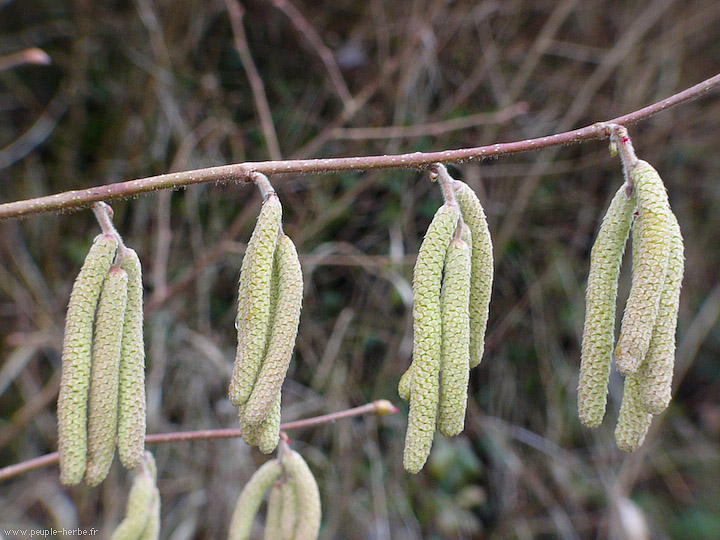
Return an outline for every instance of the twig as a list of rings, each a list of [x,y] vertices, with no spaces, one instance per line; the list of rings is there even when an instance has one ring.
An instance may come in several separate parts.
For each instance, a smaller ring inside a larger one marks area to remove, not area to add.
[[[281,424],[280,429],[284,431],[298,429],[351,417],[367,414],[387,415],[397,413],[398,409],[388,400],[381,399],[364,405],[349,409],[316,417]],[[237,428],[227,429],[203,430],[148,435],[145,440],[146,444],[154,444],[184,441],[235,438],[241,437],[241,430]],[[23,473],[54,464],[58,462],[58,453],[55,452],[34,458],[0,469],[0,482]]]
[[[619,117],[574,130],[543,137],[477,147],[426,153],[417,152],[406,154],[279,161],[249,162],[167,174],[42,197],[0,204],[0,220],[62,210],[66,212],[80,209],[93,202],[120,199],[160,189],[175,189],[199,183],[215,182],[248,181],[251,172],[258,172],[268,175],[291,173],[298,174],[314,174],[353,170],[362,170],[425,167],[435,162],[445,163],[501,156],[556,146],[575,144],[584,141],[609,137],[606,124],[632,124],[671,107],[698,97],[720,85],[720,73],[683,91],[646,107]]]
[[[21,51],[0,56],[0,71],[6,70],[24,64],[47,65],[53,63],[50,57],[44,50],[32,47]]]

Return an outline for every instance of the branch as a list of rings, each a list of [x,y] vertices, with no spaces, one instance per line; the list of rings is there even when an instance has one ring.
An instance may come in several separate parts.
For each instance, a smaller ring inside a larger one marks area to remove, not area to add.
[[[0,204],[0,220],[62,210],[66,212],[80,209],[94,202],[120,199],[160,189],[175,189],[199,183],[213,182],[218,183],[248,181],[252,171],[269,175],[292,173],[297,174],[314,174],[353,170],[361,170],[424,167],[436,162],[443,163],[487,158],[535,150],[542,148],[580,143],[584,141],[609,137],[608,124],[632,124],[671,107],[698,97],[720,85],[720,73],[702,82],[674,95],[631,113],[578,129],[538,138],[478,147],[425,153],[420,152],[392,155],[255,162],[249,162],[167,174],[31,199]]]
[[[388,400],[381,399],[364,405],[349,409],[316,417],[281,424],[280,429],[284,431],[303,428],[319,424],[331,422],[341,419],[368,414],[384,415],[397,413],[398,409]],[[235,428],[233,429],[222,429],[191,431],[148,435],[145,440],[145,444],[154,444],[183,441],[235,438],[241,437],[241,429]],[[5,467],[0,469],[0,482],[21,474],[37,469],[58,463],[58,453],[54,452],[45,455]]]

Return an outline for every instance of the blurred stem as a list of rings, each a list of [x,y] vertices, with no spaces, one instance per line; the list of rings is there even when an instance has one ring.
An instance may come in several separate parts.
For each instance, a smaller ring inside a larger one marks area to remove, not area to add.
[[[120,199],[160,189],[176,189],[197,183],[243,181],[249,181],[252,173],[257,172],[267,175],[292,173],[297,174],[315,174],[345,171],[403,168],[422,168],[437,162],[444,163],[500,156],[551,147],[579,143],[590,140],[609,138],[607,124],[627,125],[647,118],[668,108],[698,97],[720,86],[720,73],[706,80],[674,95],[643,108],[625,115],[578,129],[543,137],[477,147],[426,153],[417,152],[405,154],[297,160],[280,160],[260,162],[249,162],[167,174],[42,197],[0,204],[0,220],[62,210],[66,212],[80,209],[94,202]]]
[[[388,400],[381,399],[361,406],[316,417],[281,424],[280,429],[284,431],[303,428],[347,418],[368,414],[384,415],[397,413],[398,409]],[[241,429],[222,429],[176,432],[148,435],[145,440],[146,444],[153,444],[197,440],[236,438],[241,437]],[[45,455],[5,467],[0,469],[0,482],[21,474],[40,468],[58,463],[58,453],[54,452]],[[282,439],[286,440],[287,436],[283,435]]]

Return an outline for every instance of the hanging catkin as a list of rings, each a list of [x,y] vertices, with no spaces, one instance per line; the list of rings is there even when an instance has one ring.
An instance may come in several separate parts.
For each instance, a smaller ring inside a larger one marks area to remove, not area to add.
[[[95,486],[104,480],[107,475],[115,453],[115,439],[117,431],[118,383],[123,330],[127,300],[127,291],[128,277],[126,272],[120,268],[112,267],[109,272],[103,286],[97,309],[92,350],[92,363],[89,395],[87,468],[85,474],[84,483],[89,486]]]
[[[272,487],[269,495],[267,507],[265,528],[263,538],[265,540],[282,540],[281,516],[282,512],[283,501],[282,486],[276,481]]]
[[[264,202],[243,261],[240,276],[237,324],[238,347],[229,392],[231,402],[236,406],[243,405],[249,398],[257,377],[267,345],[267,334],[270,315],[270,290],[274,255],[281,223],[282,209],[279,199],[273,194]]]
[[[297,452],[290,450],[281,457],[282,465],[295,486],[297,506],[297,522],[294,540],[317,540],[321,519],[321,509],[319,491],[316,480],[303,458]]]
[[[411,398],[404,452],[404,468],[410,472],[418,472],[424,464],[430,451],[435,430],[439,393],[439,377],[442,335],[440,300],[442,273],[448,246],[453,236],[460,216],[457,206],[444,203],[436,213],[421,244],[413,275],[413,290],[414,294],[413,311],[414,324],[413,363],[401,380],[399,391],[404,399]]]
[[[675,214],[669,213],[671,232],[668,266],[663,292],[661,296],[657,318],[647,354],[638,371],[639,378],[642,382],[640,386],[640,400],[646,411],[657,415],[667,408],[671,398],[672,382],[675,358],[675,339],[681,284],[684,271],[684,252],[682,235]]]
[[[633,271],[631,289],[626,305],[616,351],[616,362],[618,370],[625,375],[636,372],[647,352],[657,316],[660,299],[663,291],[669,256],[670,228],[670,210],[666,190],[658,173],[646,161],[638,161],[629,171],[633,182],[637,198],[637,215],[633,229]]]
[[[61,484],[74,485],[81,481],[85,473],[87,453],[87,402],[90,379],[93,322],[98,301],[103,284],[116,252],[118,241],[115,236],[104,234],[96,237],[73,287],[69,302],[66,320],[63,347],[61,381],[57,407],[58,427],[58,441]]]
[[[118,391],[118,452],[121,461],[126,468],[132,469],[138,466],[143,457],[146,428],[145,365],[145,359],[143,329],[143,291],[141,263],[137,254],[134,250],[126,248],[120,267],[128,273],[128,293],[123,332]]]
[[[282,495],[281,530],[282,534],[281,536],[282,540],[294,540],[297,527],[298,507],[297,492],[294,480],[288,477],[281,487]]]
[[[455,238],[451,241],[447,251],[441,295],[442,349],[440,376],[440,394],[438,420],[438,429],[444,436],[454,436],[463,431],[467,401],[467,393],[470,365],[470,355],[469,351],[470,337],[469,305],[471,270],[471,234],[467,226],[462,225],[462,238]]]
[[[623,253],[632,222],[636,199],[633,194],[628,194],[628,185],[623,185],[615,194],[604,218],[592,249],[586,296],[586,306],[581,355],[581,364],[578,391],[578,409],[581,422],[588,427],[593,428],[599,426],[604,416],[607,396],[607,388],[613,350],[617,285]]]
[[[640,388],[643,382],[639,379],[639,375],[637,373],[626,376],[625,381],[622,402],[618,420],[615,432],[616,443],[621,450],[628,452],[636,450],[643,442],[652,420],[652,415],[645,410],[640,400]]]
[[[480,364],[484,351],[485,336],[488,318],[494,269],[493,248],[485,212],[475,192],[466,183],[457,180],[453,182],[456,198],[461,210],[463,219],[470,229],[472,237],[472,256],[469,309],[470,319],[470,369]]]
[[[144,455],[145,459],[137,470],[128,498],[125,517],[112,534],[111,540],[157,540],[159,535],[160,509],[160,499],[159,492],[155,484],[157,474],[154,459],[151,453],[145,451]]]
[[[282,471],[280,463],[276,460],[270,460],[257,470],[243,489],[238,499],[232,516],[229,533],[229,540],[249,540],[252,525],[265,493],[279,477]]]

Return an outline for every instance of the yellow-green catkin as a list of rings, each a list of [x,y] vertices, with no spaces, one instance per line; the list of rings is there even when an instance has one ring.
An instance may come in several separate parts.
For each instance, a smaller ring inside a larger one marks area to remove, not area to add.
[[[488,318],[494,270],[493,248],[485,212],[475,192],[465,183],[455,180],[453,184],[457,201],[460,207],[463,219],[470,229],[472,236],[472,256],[469,311],[470,315],[470,369],[480,364],[484,351],[485,336]]]
[[[616,443],[621,450],[628,452],[636,450],[644,440],[652,420],[652,415],[645,410],[640,399],[640,389],[643,383],[640,379],[638,372],[625,377],[623,396],[617,425],[615,431]]]
[[[250,396],[265,353],[267,342],[267,329],[270,317],[270,291],[274,254],[281,224],[282,208],[277,196],[271,195],[264,203],[248,245],[241,269],[238,303],[239,307],[236,321],[238,341],[236,356],[229,392],[230,401],[237,406],[244,404]]]
[[[276,460],[267,462],[258,469],[243,489],[236,504],[232,517],[228,536],[229,540],[249,540],[252,525],[265,493],[275,482],[279,477],[282,471],[280,463]]]
[[[294,540],[317,540],[321,519],[321,506],[318,485],[312,473],[304,459],[296,452],[292,450],[282,456],[282,465],[289,476],[295,484],[297,505],[297,525]]]
[[[265,454],[269,454],[274,451],[278,444],[280,434],[281,412],[281,394],[279,391],[274,402],[265,420],[261,425],[261,430],[258,443],[258,449]]]
[[[438,429],[444,436],[455,436],[463,431],[467,401],[467,392],[470,366],[469,361],[470,328],[469,305],[471,265],[471,232],[464,226],[465,230],[461,238],[454,238],[448,248],[445,265],[441,296],[442,338],[442,352],[440,374],[440,395],[438,419]]]
[[[290,478],[287,477],[281,488],[282,492],[281,532],[281,536],[282,540],[294,540],[297,527],[298,507],[297,492],[295,482]]]
[[[600,425],[605,414],[608,383],[613,348],[618,278],[624,250],[632,223],[636,202],[634,194],[628,194],[627,185],[623,185],[615,194],[603,220],[591,252],[590,265],[586,295],[586,308],[581,353],[581,363],[578,390],[578,407],[580,420],[587,427],[594,428]]]
[[[63,485],[75,485],[81,481],[85,472],[87,456],[87,402],[90,379],[93,323],[99,296],[109,269],[112,264],[118,244],[117,237],[103,234],[96,237],[74,284],[70,297],[66,319],[63,347],[61,381],[57,407],[60,480]]]
[[[159,534],[159,523],[160,501],[159,493],[156,486],[156,469],[154,459],[150,453],[145,452],[146,460],[137,470],[128,498],[125,517],[113,533],[110,540],[156,540]]]
[[[106,478],[114,456],[117,426],[119,366],[125,313],[126,309],[128,277],[126,272],[120,268],[112,267],[109,272],[104,284],[97,307],[92,352],[92,362],[88,409],[88,434],[87,467],[85,472],[84,483],[89,486],[96,486]]]
[[[439,379],[442,333],[440,300],[442,273],[448,246],[453,236],[460,216],[456,205],[444,204],[437,212],[430,225],[420,248],[414,271],[413,280],[414,302],[413,301],[414,335],[412,372],[409,378],[410,392],[399,390],[410,397],[410,405],[404,452],[404,468],[409,472],[416,473],[422,468],[430,452],[435,430],[439,396]]]
[[[631,290],[627,301],[615,354],[617,368],[624,375],[635,373],[646,355],[656,320],[660,300],[663,290],[668,263],[670,236],[670,209],[666,190],[658,173],[646,161],[638,161],[629,171],[637,198],[637,214],[633,228],[633,266]]]
[[[263,540],[282,540],[281,518],[283,501],[282,495],[282,487],[277,481],[272,487],[270,493],[267,506],[266,519]]]
[[[280,234],[275,253],[275,262],[277,270],[277,297],[266,354],[255,385],[245,408],[243,425],[256,426],[265,421],[278,396],[287,372],[295,344],[297,334],[303,295],[303,276],[297,252],[291,239],[284,234]]]
[[[120,364],[118,394],[118,452],[121,461],[126,468],[133,469],[139,465],[143,456],[146,431],[145,359],[143,328],[143,289],[141,264],[137,252],[127,248],[120,267],[128,273],[128,295],[124,323]]]
[[[675,338],[681,285],[684,271],[684,252],[682,235],[676,218],[672,213],[670,217],[671,227],[670,252],[664,289],[660,301],[659,309],[649,348],[645,358],[638,371],[639,377],[642,382],[640,390],[642,405],[648,413],[659,414],[668,407],[671,398],[672,382],[675,359]]]
[[[402,399],[409,401],[413,382],[413,376],[417,361],[426,352],[437,357],[439,363],[441,336],[440,309],[440,294],[445,253],[457,225],[460,214],[456,205],[443,204],[438,210],[430,224],[420,247],[413,274],[413,324],[414,338],[412,363],[399,382],[399,394]]]

